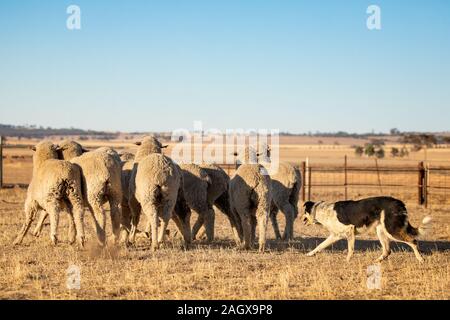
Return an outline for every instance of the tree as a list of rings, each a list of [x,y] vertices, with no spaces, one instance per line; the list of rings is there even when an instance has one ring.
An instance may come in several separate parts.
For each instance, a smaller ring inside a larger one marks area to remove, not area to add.
[[[399,149],[395,147],[392,147],[391,152],[391,156],[395,158],[396,157],[398,157],[400,153]]]
[[[399,135],[400,133],[400,131],[396,128],[392,128],[390,131],[390,135]]]
[[[402,137],[401,141],[406,144],[411,144],[413,145],[415,149],[420,150],[424,147],[429,148],[431,148],[438,143],[436,136],[432,134],[407,134]]]
[[[404,157],[409,156],[409,152],[407,148],[404,146],[400,151],[400,157]]]
[[[379,159],[381,159],[385,157],[385,153],[384,149],[380,147],[380,148],[375,151],[375,157]]]
[[[416,152],[420,151],[420,150],[424,149],[424,154],[425,162],[427,159],[427,149],[432,147],[438,143],[438,141],[436,136],[432,134],[407,134],[402,137],[401,141],[405,144],[412,144],[413,146],[412,150]]]
[[[375,153],[375,149],[374,145],[369,143],[370,144],[366,144],[365,147],[364,152],[367,156],[372,157]]]
[[[355,151],[355,155],[359,157],[361,157],[362,156],[364,152],[364,148],[361,146],[356,146],[354,147]]]

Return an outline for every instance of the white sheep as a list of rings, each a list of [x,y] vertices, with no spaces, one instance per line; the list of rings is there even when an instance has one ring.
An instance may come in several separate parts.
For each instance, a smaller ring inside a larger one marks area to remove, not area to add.
[[[132,216],[131,223],[130,239],[133,243],[136,232],[141,210],[142,210],[147,217],[147,224],[145,232],[151,232],[152,246],[152,250],[156,250],[163,241],[168,223],[171,217],[176,204],[181,184],[181,175],[180,171],[170,158],[158,153],[153,153],[145,157],[139,148],[136,158],[136,162],[131,174],[129,188],[129,204]],[[162,221],[161,232],[159,232],[159,217]]]
[[[73,141],[62,141],[58,147],[58,152],[60,159],[68,160],[72,163],[80,167],[82,176],[82,185],[83,197],[85,204],[90,210],[93,217],[94,226],[96,230],[98,240],[100,245],[105,245],[106,237],[105,226],[106,228],[106,217],[103,205],[108,201],[110,206],[110,213],[113,233],[115,241],[119,239],[121,216],[122,186],[121,179],[121,166],[120,159],[117,153],[110,148],[102,148],[89,152],[82,148],[81,145]],[[38,237],[47,214],[43,213],[35,230],[34,233]]]
[[[301,187],[301,175],[299,169],[287,162],[279,162],[277,171],[270,175],[272,184],[272,205],[270,217],[275,234],[277,239],[292,240],[294,235],[294,222],[298,215],[298,207],[299,195]],[[268,171],[271,165],[270,154],[270,149],[266,144],[261,144],[258,154],[258,163],[262,164]],[[281,236],[277,220],[277,214],[279,210],[284,214],[286,223],[285,230],[282,238]]]
[[[301,175],[298,169],[286,162],[280,162],[276,171],[270,175],[271,181],[272,197],[272,201],[270,213],[270,217],[275,234],[277,239],[293,240],[294,231],[294,222],[298,214],[298,206],[299,194],[301,187]],[[251,146],[244,149],[244,154],[235,153],[235,156],[239,156],[240,163],[253,163],[257,162],[265,167],[267,172],[271,172],[270,153],[270,148],[265,144],[261,144],[258,151]],[[277,220],[277,214],[280,210],[285,216],[286,225],[283,237],[281,237]]]
[[[262,252],[265,248],[267,222],[272,200],[271,195],[271,183],[270,178],[265,172],[264,167],[258,164],[243,164],[237,170],[234,176],[230,181],[229,192],[231,209],[239,216],[241,222],[243,238],[242,248],[248,249],[251,247],[255,237],[255,231],[256,225],[258,226],[259,240],[259,251]]]
[[[44,141],[37,144],[33,149],[35,152],[33,156],[33,173],[32,180],[28,188],[25,204],[25,222],[13,244],[21,243],[31,224],[39,210],[43,211],[50,216],[50,237],[53,244],[57,245],[57,231],[60,212],[65,211],[70,214],[72,220],[75,226],[77,239],[80,246],[84,246],[85,237],[84,232],[84,214],[82,190],[81,173],[79,167],[67,161],[58,160],[57,147],[48,141]]]
[[[198,214],[198,218],[193,230],[198,230],[198,228],[204,224],[206,231],[207,242],[214,240],[214,227],[215,213],[213,207],[214,202],[208,198],[208,188],[212,185],[211,180],[206,171],[196,164],[179,164],[183,178],[183,187],[184,197],[189,208]]]
[[[226,215],[230,223],[235,240],[239,245],[242,238],[242,231],[239,217],[235,216],[234,212],[230,209],[228,189],[229,186],[230,178],[226,172],[219,166],[215,164],[202,163],[200,166],[210,178],[211,182],[208,186],[207,193],[207,198],[208,204],[212,207],[213,205],[221,212]],[[204,222],[202,228],[202,220],[199,216],[192,229],[192,237],[195,238],[199,233],[199,239],[206,230]]]
[[[129,235],[131,228],[132,213],[129,205],[130,199],[130,192],[129,190],[130,180],[133,170],[137,169],[138,161],[154,153],[161,154],[163,149],[167,147],[167,145],[162,145],[154,136],[146,136],[141,139],[142,140],[134,143],[139,146],[139,147],[135,156],[130,153],[125,152],[121,154],[122,164],[122,182],[124,190],[123,194],[122,211],[122,230],[121,241],[130,244],[130,239]],[[172,217],[177,227],[183,236],[185,247],[188,247],[191,241],[190,220],[190,209],[187,207],[182,188],[183,183],[180,183],[180,190],[178,190],[177,204],[174,209],[174,213]],[[136,206],[137,213],[135,215],[137,220],[136,225],[138,224],[140,216],[140,210],[139,206]],[[181,169],[174,163],[177,169],[182,180]]]

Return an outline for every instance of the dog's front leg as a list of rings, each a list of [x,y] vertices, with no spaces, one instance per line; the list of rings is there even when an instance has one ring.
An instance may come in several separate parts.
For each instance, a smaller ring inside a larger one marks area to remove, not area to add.
[[[347,237],[348,246],[348,250],[347,259],[346,257],[347,262],[349,262],[354,252],[355,238],[354,230],[352,229],[349,233]]]
[[[320,244],[313,250],[308,253],[307,254],[308,257],[310,257],[314,255],[327,247],[331,245],[337,241],[341,239],[342,238],[336,235],[332,234]]]

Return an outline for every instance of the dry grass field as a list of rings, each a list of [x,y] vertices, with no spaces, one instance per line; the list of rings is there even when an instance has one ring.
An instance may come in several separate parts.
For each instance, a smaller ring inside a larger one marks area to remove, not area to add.
[[[23,222],[23,207],[26,190],[18,188],[0,190],[0,298],[5,299],[450,299],[450,206],[436,206],[426,209],[408,201],[411,224],[417,226],[425,215],[431,214],[434,220],[433,231],[418,245],[425,255],[425,263],[419,264],[408,247],[396,243],[393,253],[387,261],[381,263],[381,289],[371,289],[367,287],[367,269],[380,254],[380,246],[373,233],[357,239],[355,256],[348,264],[345,259],[346,241],[340,241],[331,248],[310,259],[304,255],[328,235],[320,226],[305,227],[297,220],[295,226],[295,240],[291,243],[275,241],[272,226],[268,226],[268,251],[261,255],[255,250],[246,252],[237,250],[232,240],[230,227],[223,215],[218,214],[216,221],[216,239],[210,246],[196,240],[191,249],[186,251],[180,249],[181,241],[174,234],[174,224],[170,224],[170,241],[158,252],[151,252],[148,240],[140,238],[135,247],[127,249],[111,246],[102,250],[96,247],[90,216],[86,211],[86,220],[89,242],[83,251],[67,243],[67,217],[62,216],[59,230],[61,242],[57,247],[51,247],[46,224],[42,237],[38,238],[28,235],[21,246],[13,247],[11,243]],[[286,141],[281,147],[282,158],[288,161],[298,162],[308,157],[311,161],[338,162],[347,154],[354,160],[350,145],[309,145],[296,141]],[[4,149],[5,161],[5,183],[28,183],[32,168],[28,149]],[[69,290],[66,286],[67,277],[66,270],[71,264],[81,267],[81,290]],[[450,158],[450,149],[428,150],[428,160],[433,161],[443,161]],[[410,156],[409,160],[388,159],[383,161],[418,161],[423,155],[418,153]],[[134,149],[128,141],[113,143],[117,147]],[[325,190],[313,197],[330,197],[329,192]],[[284,220],[280,213],[279,218],[282,228]],[[112,232],[108,223],[108,233]]]

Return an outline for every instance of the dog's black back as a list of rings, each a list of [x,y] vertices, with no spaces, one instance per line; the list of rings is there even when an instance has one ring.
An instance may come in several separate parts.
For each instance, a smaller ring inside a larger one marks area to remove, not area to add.
[[[396,234],[407,225],[407,210],[405,204],[400,200],[390,197],[373,197],[355,201],[339,201],[335,203],[334,210],[336,211],[339,222],[346,225],[353,225],[357,228],[368,227],[381,218],[381,212],[384,211],[384,223],[387,231],[391,234]],[[413,232],[416,230],[407,230]]]

